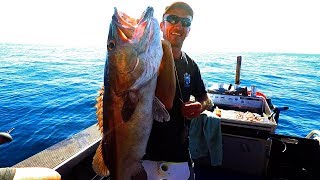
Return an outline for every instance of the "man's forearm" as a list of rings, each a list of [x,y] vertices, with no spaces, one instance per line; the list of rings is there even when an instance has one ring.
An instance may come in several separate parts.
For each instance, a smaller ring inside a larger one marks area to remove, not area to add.
[[[157,82],[156,95],[164,105],[165,105],[166,109],[171,109],[173,105],[173,101],[175,96],[176,86],[176,81],[174,67],[174,61],[172,53],[171,46],[169,42],[164,40],[163,42],[162,40],[163,52],[163,56],[160,67],[159,72],[158,80]]]

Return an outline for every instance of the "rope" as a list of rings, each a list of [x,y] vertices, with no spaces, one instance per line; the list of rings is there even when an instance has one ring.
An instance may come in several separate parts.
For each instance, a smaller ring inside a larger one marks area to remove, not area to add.
[[[0,168],[0,179],[3,180],[13,180],[14,176],[15,176],[16,170],[15,168]]]

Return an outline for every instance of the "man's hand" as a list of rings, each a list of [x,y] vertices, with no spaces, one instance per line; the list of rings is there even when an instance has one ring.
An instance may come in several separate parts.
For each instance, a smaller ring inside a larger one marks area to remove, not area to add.
[[[196,101],[197,102],[187,102],[183,104],[182,105],[181,109],[183,116],[187,118],[188,119],[196,118],[197,117],[201,114],[202,110],[202,106],[201,103]]]

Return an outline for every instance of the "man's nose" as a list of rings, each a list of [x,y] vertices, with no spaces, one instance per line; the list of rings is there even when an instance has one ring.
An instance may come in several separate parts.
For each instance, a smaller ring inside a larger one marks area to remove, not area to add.
[[[178,28],[181,29],[183,28],[182,23],[180,20],[177,24],[175,24],[176,27],[180,27]]]

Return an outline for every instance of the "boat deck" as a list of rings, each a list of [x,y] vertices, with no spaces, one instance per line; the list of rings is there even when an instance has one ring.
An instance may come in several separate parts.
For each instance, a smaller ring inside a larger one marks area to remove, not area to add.
[[[56,170],[58,172],[61,174],[64,174],[64,172],[68,172],[71,167],[73,167],[83,161],[87,157],[95,152],[100,141],[101,137],[100,132],[96,124],[93,125],[78,133],[69,138],[58,143],[30,157],[20,162],[13,166],[14,168],[29,167],[44,167]]]
[[[213,167],[205,164],[199,163],[200,164],[195,163],[194,171],[196,175],[196,180],[210,180],[214,179],[221,180],[233,179],[242,180],[263,180],[268,179],[267,177],[248,174],[246,174],[221,168],[222,167]],[[101,177],[95,174],[95,173],[92,169],[92,161],[93,155],[90,155],[83,161],[84,163],[79,164],[72,168],[71,173],[65,175],[61,177],[66,180],[110,180],[110,178],[108,177]]]
[[[237,179],[254,180],[271,179],[275,180],[280,179],[320,179],[319,171],[320,153],[319,142],[313,139],[309,139],[285,136],[275,134],[271,135],[272,145],[270,155],[265,157],[270,159],[265,171],[259,171],[257,164],[259,156],[252,152],[242,152],[233,146],[246,144],[250,147],[256,147],[252,145],[264,146],[265,140],[260,140],[266,135],[260,132],[258,135],[255,131],[241,127],[242,130],[229,127],[222,126],[222,131],[228,132],[232,134],[239,134],[236,136],[224,136],[225,143],[224,147],[231,144],[230,151],[224,149],[225,159],[223,166],[229,163],[230,158],[240,162],[236,169],[233,165],[234,161],[231,161],[232,166],[222,167],[213,167],[208,162],[208,158],[194,160],[195,164],[194,171],[196,175],[196,180],[227,179]],[[63,180],[97,180],[108,179],[96,175],[92,168],[92,159],[101,138],[96,125],[94,125],[81,132],[15,165],[14,167],[45,167],[53,169],[60,173]],[[250,154],[250,156],[246,156],[242,153]],[[254,133],[256,137],[252,139]],[[260,165],[264,165],[262,160]],[[247,159],[251,156],[251,160]]]

